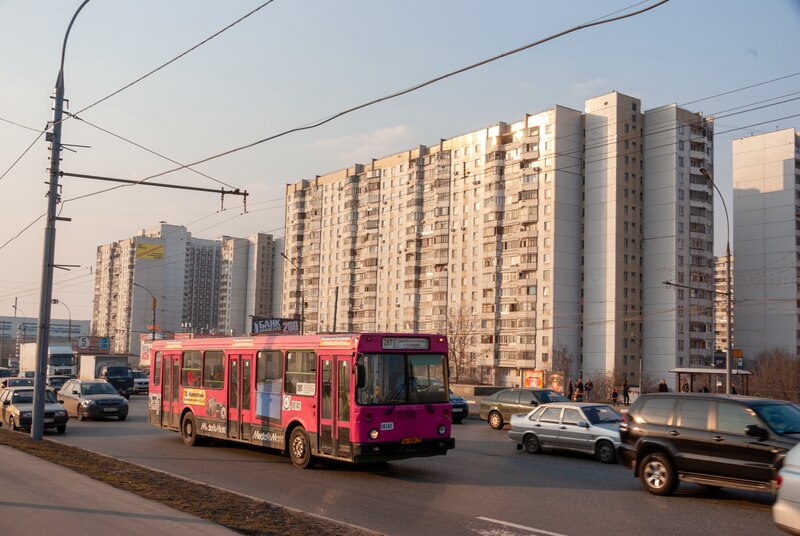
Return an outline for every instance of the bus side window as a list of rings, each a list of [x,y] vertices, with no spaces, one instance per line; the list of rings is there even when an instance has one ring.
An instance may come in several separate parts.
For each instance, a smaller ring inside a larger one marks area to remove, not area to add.
[[[204,356],[203,371],[203,387],[213,389],[222,389],[224,384],[224,352],[219,350],[210,350],[205,352]]]
[[[154,365],[152,377],[153,377],[153,384],[156,386],[160,385],[161,375],[161,369],[162,355],[159,350],[155,355]]]
[[[200,378],[202,362],[202,356],[200,350],[183,351],[181,369],[181,385],[185,387],[196,387],[200,385]]]
[[[285,393],[312,396],[316,395],[316,354],[312,351],[305,351],[293,350],[286,353],[286,370]]]

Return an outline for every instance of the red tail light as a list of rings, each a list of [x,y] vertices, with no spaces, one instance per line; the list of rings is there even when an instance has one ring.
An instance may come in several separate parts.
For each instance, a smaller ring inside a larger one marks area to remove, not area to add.
[[[779,475],[778,474],[777,481],[777,488],[780,489],[781,485],[782,485],[783,477]]]

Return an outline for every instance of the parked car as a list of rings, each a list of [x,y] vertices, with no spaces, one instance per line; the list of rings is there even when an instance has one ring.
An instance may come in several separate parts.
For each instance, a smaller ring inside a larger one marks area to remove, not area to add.
[[[623,416],[610,406],[605,404],[568,402],[566,403],[553,403],[542,405],[526,414],[516,414],[511,416],[510,423],[509,439],[517,444],[517,449],[525,448],[528,453],[534,454],[546,449],[562,449],[592,454],[602,463],[615,463],[617,459],[617,450],[620,445],[619,426]]]
[[[4,367],[0,367],[0,378],[12,377],[17,375],[17,372],[10,368]]]
[[[14,387],[18,386],[23,387],[34,387],[34,379],[30,378],[18,377],[8,377],[0,379],[0,390],[10,387]]]
[[[62,375],[53,375],[47,377],[46,381],[46,385],[55,392],[58,392],[63,384],[68,380],[72,378],[72,376]]]
[[[149,375],[145,371],[137,370],[133,370],[134,385],[133,390],[134,394],[144,394],[149,392]]]
[[[0,422],[12,430],[24,429],[29,430],[32,424],[32,418],[34,394],[33,387],[15,386],[4,389],[0,395]],[[52,391],[45,390],[45,398],[43,428],[56,428],[58,433],[64,433],[69,417],[63,405],[59,403]]]
[[[545,389],[510,388],[499,391],[481,400],[479,416],[481,420],[486,420],[493,429],[501,429],[510,419],[513,414],[530,412],[530,410],[542,404],[554,402],[568,402],[569,400],[557,391]]]
[[[772,509],[774,521],[779,528],[791,534],[800,535],[800,445],[792,448],[785,457],[782,468],[779,473],[777,498]]]
[[[620,426],[621,445],[619,454],[648,492],[658,495],[667,495],[673,492],[680,481],[694,483],[709,488],[728,487],[749,490],[776,492],[779,472],[785,454],[800,441],[800,409],[788,402],[750,397],[693,393],[651,393],[642,395],[633,403]]]
[[[28,371],[22,371],[17,374],[18,377],[34,379],[35,377],[35,371],[31,370],[26,370]]]
[[[91,380],[71,379],[63,384],[57,395],[58,400],[63,402],[65,409],[72,415],[76,415],[79,420],[103,418],[109,416],[115,416],[120,420],[124,420],[128,417],[129,406],[126,398],[118,394],[116,388],[104,380]]]
[[[466,400],[462,397],[450,391],[449,398],[451,405],[451,413],[452,423],[461,423],[469,414],[469,409]]]

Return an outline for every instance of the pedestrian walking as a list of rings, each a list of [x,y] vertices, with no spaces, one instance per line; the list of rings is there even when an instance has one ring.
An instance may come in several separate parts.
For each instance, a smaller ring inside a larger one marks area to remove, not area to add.
[[[587,379],[587,381],[584,387],[585,393],[585,399],[587,402],[591,400],[591,393],[593,389],[593,385],[591,379]]]
[[[583,380],[579,378],[577,383],[576,386],[575,392],[575,396],[574,400],[578,402],[583,402],[584,398],[584,385]]]
[[[569,380],[568,385],[568,398],[569,400],[573,400],[574,393],[574,389],[573,385],[572,380]]]
[[[666,379],[662,378],[661,381],[658,386],[658,392],[669,392],[669,388],[666,383]]]
[[[616,386],[613,386],[611,396],[612,406],[617,407],[618,405],[618,401],[619,393],[617,390]]]
[[[628,383],[626,379],[623,384],[622,390],[623,394],[623,403],[627,406],[631,405],[630,404],[630,388]]]

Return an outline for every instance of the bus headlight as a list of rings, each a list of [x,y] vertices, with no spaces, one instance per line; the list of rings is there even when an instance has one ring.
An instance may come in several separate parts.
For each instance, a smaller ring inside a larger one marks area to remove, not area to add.
[[[378,430],[376,429],[371,429],[369,433],[369,437],[373,440],[375,440],[378,438],[379,434]]]
[[[446,433],[446,429],[445,425],[441,425],[438,427],[438,431],[439,435],[443,435]]]

